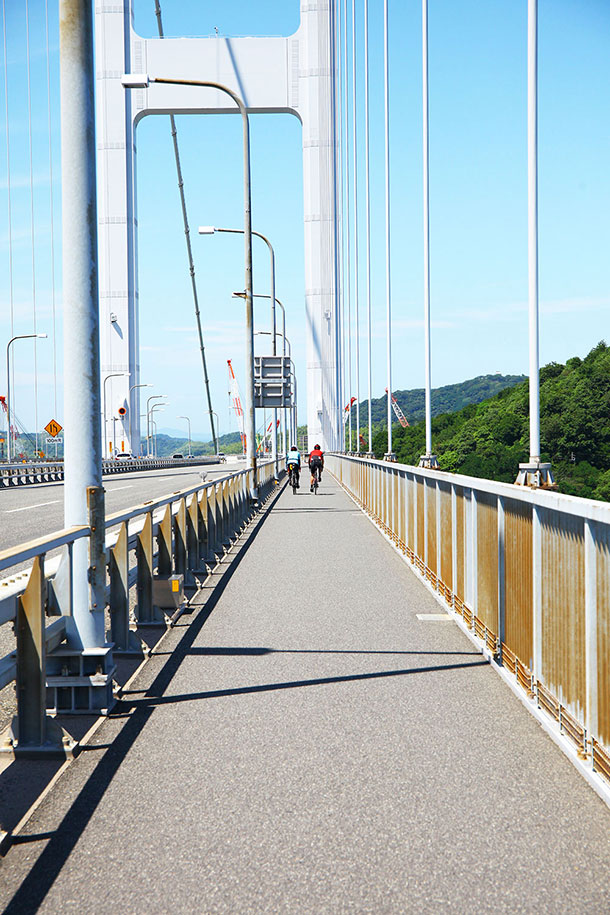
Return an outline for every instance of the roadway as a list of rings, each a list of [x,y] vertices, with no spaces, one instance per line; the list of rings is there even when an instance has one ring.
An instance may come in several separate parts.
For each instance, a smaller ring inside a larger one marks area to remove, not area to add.
[[[53,533],[63,527],[63,482],[26,486],[0,490],[0,550],[11,548],[34,538]],[[172,492],[200,484],[203,473],[208,480],[234,471],[240,464],[227,462],[222,464],[203,465],[199,467],[138,471],[104,477],[106,513],[110,514],[155,498],[160,498]]]
[[[305,485],[296,496],[286,489],[223,575],[221,566],[200,594],[201,609],[180,621],[81,754],[45,798],[1,866],[0,899],[8,912],[243,913],[437,912],[558,913],[610,911],[610,812],[424,587],[342,490],[325,475],[319,496],[310,495]]]

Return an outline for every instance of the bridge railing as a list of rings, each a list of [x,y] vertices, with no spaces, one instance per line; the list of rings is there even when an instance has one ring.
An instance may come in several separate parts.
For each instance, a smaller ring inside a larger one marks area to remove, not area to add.
[[[31,485],[64,480],[64,465],[62,461],[41,461],[37,462],[4,463],[0,465],[0,488],[9,488],[17,486]],[[102,471],[104,475],[137,471],[204,465],[218,463],[219,459],[216,455],[204,455],[193,458],[175,459],[136,459],[130,460],[124,459],[106,460],[102,461]]]
[[[610,505],[557,493],[335,453],[327,456],[326,466],[443,601],[455,613],[538,706],[557,721],[562,732],[575,744],[579,755],[590,760],[595,770],[610,780],[610,618]]]
[[[72,609],[73,543],[92,534],[90,526],[67,529],[0,553],[0,573],[13,569],[13,576],[0,581],[0,624],[15,623],[16,648],[0,660],[0,690],[16,680],[18,728],[4,732],[0,751],[29,755],[65,753],[72,740],[57,728],[46,712],[105,711],[112,688],[113,667],[103,669],[102,658],[117,653],[142,654],[142,645],[131,627],[132,618],[136,628],[163,624],[177,611],[183,585],[193,583],[195,574],[204,572],[215,564],[252,515],[251,470],[244,469],[106,517],[105,551],[107,572],[106,607],[110,641],[97,649],[84,652],[68,650],[74,631]],[[258,464],[258,489],[261,500],[267,498],[274,485],[274,463]],[[16,568],[31,563],[26,571]]]

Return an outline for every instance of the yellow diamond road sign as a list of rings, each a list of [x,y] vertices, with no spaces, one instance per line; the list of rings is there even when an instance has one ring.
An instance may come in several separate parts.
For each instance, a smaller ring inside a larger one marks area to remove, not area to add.
[[[51,420],[45,427],[45,430],[54,438],[61,432],[63,427],[55,420]]]

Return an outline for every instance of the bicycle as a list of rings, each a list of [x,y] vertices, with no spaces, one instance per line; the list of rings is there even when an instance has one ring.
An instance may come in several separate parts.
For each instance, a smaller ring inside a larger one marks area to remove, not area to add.
[[[312,476],[314,480],[313,487],[313,491],[316,496],[320,480],[320,476],[321,470],[319,465],[315,464],[314,465],[311,471],[312,472]]]
[[[292,463],[289,467],[289,484],[293,490],[293,494],[296,494],[299,484],[297,467]]]

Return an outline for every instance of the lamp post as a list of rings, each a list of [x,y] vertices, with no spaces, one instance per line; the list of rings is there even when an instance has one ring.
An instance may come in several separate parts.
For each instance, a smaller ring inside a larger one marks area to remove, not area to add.
[[[253,329],[252,284],[252,241],[249,119],[246,107],[242,99],[229,88],[222,84],[211,81],[151,77],[147,74],[125,74],[122,79],[122,83],[125,88],[148,88],[150,83],[178,85],[216,89],[230,96],[239,109],[242,120],[243,135],[244,223],[245,258],[246,324],[246,369],[247,381],[245,402],[246,406],[247,440],[247,460],[252,471],[251,490],[251,498],[258,499],[256,451],[255,446],[254,385],[254,352]]]
[[[157,457],[156,424],[153,418],[153,415],[156,409],[163,410],[165,409],[165,404],[157,403],[158,404],[153,404],[150,410],[150,425],[155,427],[155,431],[153,441],[153,457]]]
[[[8,427],[7,442],[7,462],[11,462],[11,400],[10,377],[10,347],[16,340],[25,339],[47,338],[47,333],[37,333],[33,334],[15,335],[8,341],[6,351],[7,388],[7,423]]]
[[[188,453],[189,459],[192,455],[191,454],[191,422],[189,417],[185,416],[180,416],[177,418],[182,418],[186,420],[188,425]]]
[[[150,456],[150,412],[151,414],[150,402],[154,400],[159,400],[166,399],[167,395],[153,395],[147,399],[146,409],[147,423],[147,455]]]
[[[268,238],[260,232],[252,230],[251,234],[263,240],[267,246],[270,256],[270,267],[271,273],[270,277],[271,321],[273,340],[272,355],[277,356],[276,339],[276,319],[275,306],[276,302],[275,289],[275,256],[273,247]],[[277,477],[279,471],[277,455],[277,409],[273,409],[273,418],[272,454],[275,466],[275,472]],[[243,234],[244,230],[239,229],[221,228],[210,226],[200,226],[198,232],[202,235],[206,235],[218,233]]]
[[[129,372],[121,371],[123,372],[116,372],[106,375],[103,382],[103,397],[102,418],[103,422],[104,444],[105,446],[106,436],[106,426],[107,420],[106,416],[107,408],[107,403],[106,384],[109,379],[113,377],[120,377],[129,376]],[[112,449],[109,449],[109,457],[111,457],[111,451],[114,450],[114,424],[113,427],[113,432]]]
[[[149,387],[153,385],[149,383],[141,383],[133,385],[129,388],[129,440],[131,452],[133,456],[132,426],[132,420],[131,397],[131,392],[136,389],[144,387]]]

